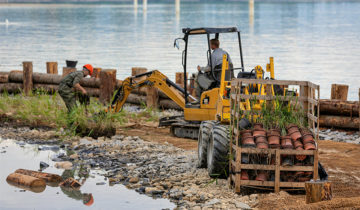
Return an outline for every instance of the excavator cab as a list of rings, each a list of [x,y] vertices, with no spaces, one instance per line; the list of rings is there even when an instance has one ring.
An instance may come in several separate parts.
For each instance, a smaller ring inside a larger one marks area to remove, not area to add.
[[[236,27],[230,27],[226,28],[183,28],[182,31],[185,37],[175,39],[174,43],[174,47],[177,47],[179,50],[179,45],[178,41],[182,39],[185,43],[185,47],[182,54],[182,62],[184,73],[184,87],[186,94],[188,94],[187,88],[188,80],[187,75],[188,69],[187,61],[188,63],[188,54],[189,40],[190,36],[194,36],[205,35],[207,39],[207,48],[208,46],[207,55],[207,61],[211,69],[210,76],[213,82],[209,86],[209,90],[213,88],[219,87],[221,83],[221,79],[222,65],[212,66],[212,55],[211,57],[212,52],[210,42],[212,38],[219,40],[221,34],[235,33],[237,37],[240,55],[240,67],[236,68],[233,67],[232,64],[226,69],[225,77],[225,81],[230,81],[233,77],[234,71],[239,70],[243,73],[245,71],[244,66],[243,59],[241,42],[240,31],[238,31]],[[192,103],[188,99],[187,95],[185,97],[187,107],[194,107]]]

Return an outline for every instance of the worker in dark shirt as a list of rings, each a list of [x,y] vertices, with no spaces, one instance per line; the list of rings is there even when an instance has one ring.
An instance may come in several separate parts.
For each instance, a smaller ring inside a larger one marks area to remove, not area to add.
[[[93,69],[92,65],[88,64],[86,64],[85,66],[84,64],[82,71],[79,71],[73,72],[64,77],[60,82],[58,91],[63,100],[64,101],[69,112],[71,112],[74,107],[76,107],[76,100],[75,93],[76,91],[80,92],[84,95],[88,94],[87,93],[85,89],[80,85],[80,80],[85,77],[89,75],[91,76],[93,73]]]

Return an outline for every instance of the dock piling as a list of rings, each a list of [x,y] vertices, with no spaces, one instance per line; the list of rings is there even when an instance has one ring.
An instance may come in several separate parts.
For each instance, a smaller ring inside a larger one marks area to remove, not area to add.
[[[25,94],[28,95],[30,94],[33,88],[33,77],[32,79],[33,73],[33,66],[32,62],[23,62],[23,89]]]

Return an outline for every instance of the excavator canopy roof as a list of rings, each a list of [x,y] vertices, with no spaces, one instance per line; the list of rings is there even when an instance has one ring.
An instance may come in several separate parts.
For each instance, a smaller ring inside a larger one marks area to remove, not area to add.
[[[229,27],[225,28],[183,28],[182,30],[184,34],[192,35],[199,34],[208,34],[225,33],[229,33],[238,32],[237,28],[235,27]]]

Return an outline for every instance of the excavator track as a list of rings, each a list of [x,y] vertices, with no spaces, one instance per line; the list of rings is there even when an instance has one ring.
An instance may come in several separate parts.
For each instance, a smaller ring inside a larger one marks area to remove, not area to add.
[[[159,122],[159,127],[168,126],[170,126],[170,130],[171,134],[177,137],[183,138],[198,139],[199,131],[200,126],[201,122],[193,121],[188,121],[184,120],[184,116],[171,116],[173,117],[169,117],[161,118]]]

